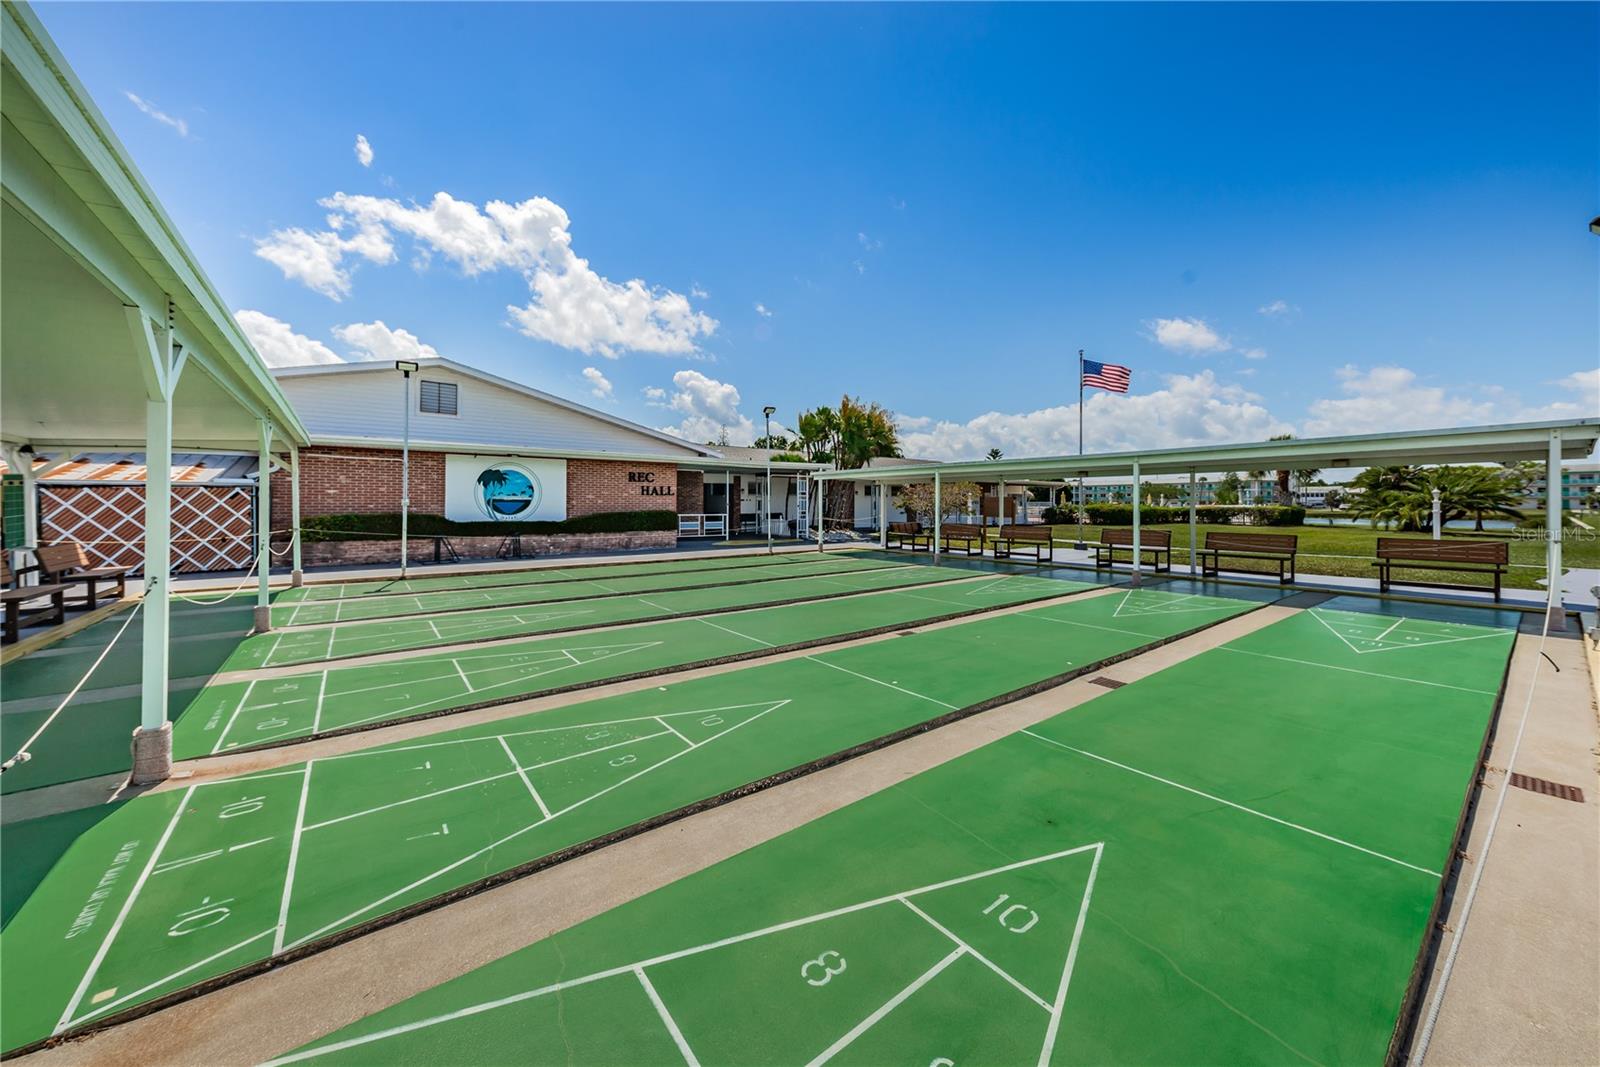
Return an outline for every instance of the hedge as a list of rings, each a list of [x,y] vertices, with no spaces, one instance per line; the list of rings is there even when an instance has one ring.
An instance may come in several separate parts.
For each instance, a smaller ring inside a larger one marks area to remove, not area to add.
[[[1196,507],[1196,520],[1200,524],[1225,525],[1233,523],[1242,517],[1245,525],[1266,526],[1298,526],[1304,523],[1306,509],[1298,506],[1279,506],[1243,507],[1204,505]],[[1100,526],[1127,526],[1133,523],[1133,509],[1131,504],[1089,504],[1084,507],[1088,524]],[[1151,505],[1141,507],[1141,523],[1151,525],[1188,523],[1188,507]],[[1071,508],[1050,508],[1041,515],[1046,523],[1062,525],[1076,523],[1076,518]]]
[[[652,511],[600,513],[559,521],[491,521],[456,522],[439,515],[413,512],[409,517],[408,533],[417,536],[494,536],[590,533],[614,533],[677,530],[677,513],[661,510]],[[303,541],[310,542],[348,539],[352,535],[374,535],[398,538],[400,531],[400,513],[326,515],[302,519]]]

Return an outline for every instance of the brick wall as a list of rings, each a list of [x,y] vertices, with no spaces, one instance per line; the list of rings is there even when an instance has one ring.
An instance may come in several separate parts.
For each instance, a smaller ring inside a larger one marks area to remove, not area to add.
[[[677,474],[678,500],[676,511],[681,514],[694,514],[703,512],[704,490],[703,473],[699,471],[679,470]]]
[[[630,463],[582,459],[567,460],[567,516],[573,518],[599,513],[665,510],[678,510],[678,473],[675,463]],[[630,475],[640,480],[629,481]]]
[[[401,484],[401,451],[315,446],[300,450],[301,512],[303,518],[331,514],[364,513],[396,513],[400,510]],[[445,454],[412,450],[410,457],[411,512],[443,515],[445,505]],[[288,469],[275,472],[272,478],[272,524],[275,529],[287,529],[291,512],[291,481]]]
[[[524,558],[649,548],[669,548],[677,546],[674,531],[642,531],[626,533],[536,535],[521,535],[521,551]],[[398,539],[310,542],[301,549],[304,567],[397,563],[399,558]],[[496,557],[505,539],[499,536],[453,536],[448,540],[462,559],[490,559]],[[407,554],[413,563],[433,562],[435,551],[433,538],[411,538]]]

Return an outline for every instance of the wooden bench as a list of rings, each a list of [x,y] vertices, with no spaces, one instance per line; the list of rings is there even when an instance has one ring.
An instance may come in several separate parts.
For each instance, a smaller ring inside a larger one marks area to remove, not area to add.
[[[995,528],[992,537],[995,546],[994,553],[997,559],[1007,558],[1024,550],[1031,550],[1034,561],[1043,562],[1053,561],[1053,528],[1048,525],[1010,525]]]
[[[1222,532],[1207,532],[1204,546],[1199,551],[1202,575],[1215,576],[1220,573],[1222,558],[1272,562],[1278,563],[1279,582],[1286,584],[1294,580],[1298,538],[1294,535]],[[1234,568],[1228,568],[1243,573],[1260,573]]]
[[[65,621],[65,594],[67,586],[60,584],[48,584],[12,587],[17,583],[17,574],[12,571],[6,551],[0,550],[0,585],[5,587],[0,593],[0,600],[4,607],[3,633],[0,638],[5,643],[15,643],[19,638],[22,625],[46,624],[59,625]],[[24,606],[39,599],[48,599],[49,607],[36,609],[24,614]],[[22,572],[36,571],[38,567],[27,567]]]
[[[1118,552],[1125,552],[1131,563],[1133,555],[1133,530],[1129,528],[1103,528],[1100,533],[1100,541],[1095,546],[1095,564],[1097,568],[1114,566]],[[1141,530],[1140,543],[1140,559],[1141,564],[1148,552],[1157,573],[1171,570],[1171,532],[1163,530]]]
[[[932,534],[923,530],[919,522],[893,522],[889,524],[886,542],[887,547],[906,548],[913,551],[925,548],[931,552],[932,546]]]
[[[116,600],[126,596],[126,579],[135,569],[130,567],[91,567],[84,545],[74,542],[39,547],[34,551],[42,581],[70,586],[84,585],[84,597],[66,602],[69,609],[94,609],[99,604],[101,582],[115,585]]]
[[[1476,590],[1484,587],[1478,585],[1393,578],[1393,568],[1461,572],[1482,574],[1491,578],[1494,600],[1501,600],[1502,579],[1509,562],[1509,544],[1505,541],[1453,541],[1412,538],[1378,537],[1374,567],[1379,568],[1380,592],[1386,591],[1394,584],[1453,589]]]
[[[985,532],[983,527],[975,524],[953,523],[945,523],[940,526],[940,539],[943,550],[947,552],[961,552],[967,555],[982,555],[984,551]],[[958,544],[964,547],[957,548]]]

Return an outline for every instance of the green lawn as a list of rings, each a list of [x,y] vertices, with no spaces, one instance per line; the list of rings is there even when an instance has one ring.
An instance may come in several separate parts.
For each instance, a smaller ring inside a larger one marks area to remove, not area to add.
[[[1202,544],[1207,531],[1294,534],[1299,537],[1298,572],[1306,574],[1375,578],[1375,544],[1378,536],[1407,536],[1364,526],[1348,527],[1307,526],[1295,527],[1247,527],[1201,524],[1196,528]],[[1542,589],[1538,581],[1545,576],[1545,541],[1513,538],[1510,542],[1511,566],[1503,582],[1507,588]],[[1600,567],[1600,531],[1569,530],[1563,551],[1564,567]],[[1188,528],[1186,524],[1163,524],[1142,527],[1148,530],[1172,531],[1174,567],[1188,566]],[[1483,581],[1478,577],[1450,572],[1417,572],[1413,575],[1439,581]],[[1077,525],[1058,525],[1054,529],[1057,541],[1071,543],[1077,538]],[[1099,528],[1084,526],[1084,537],[1091,542],[1099,540]]]

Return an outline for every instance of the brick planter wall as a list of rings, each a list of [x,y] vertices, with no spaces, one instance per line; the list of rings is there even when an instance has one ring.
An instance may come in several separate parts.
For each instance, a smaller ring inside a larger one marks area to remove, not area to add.
[[[522,558],[532,558],[593,552],[676,547],[675,531],[642,531],[642,532],[537,535],[521,535]],[[302,567],[398,563],[399,539],[347,540],[306,543],[302,550]],[[448,539],[462,559],[495,559],[505,539],[500,536],[452,536]],[[411,538],[408,544],[408,555],[412,563],[433,562],[434,542],[433,537]],[[443,555],[441,560],[448,562],[450,557]]]
[[[699,471],[679,470],[677,474],[677,488],[678,494],[676,511],[680,514],[695,514],[703,512],[704,490],[703,473]]]
[[[398,450],[364,449],[329,446],[313,446],[300,450],[301,518],[333,514],[364,513],[395,513],[400,510],[402,453]],[[415,513],[444,514],[445,466],[443,453],[412,450],[410,457],[411,512]],[[291,478],[287,468],[272,475],[272,525],[275,530],[288,529],[291,511]],[[287,467],[287,455],[281,458]]]
[[[599,513],[660,510],[677,511],[678,472],[675,463],[630,463],[582,459],[567,460],[567,517],[572,518]],[[641,476],[652,475],[653,481],[628,481],[630,473]],[[644,494],[646,488],[666,490],[659,494]]]

